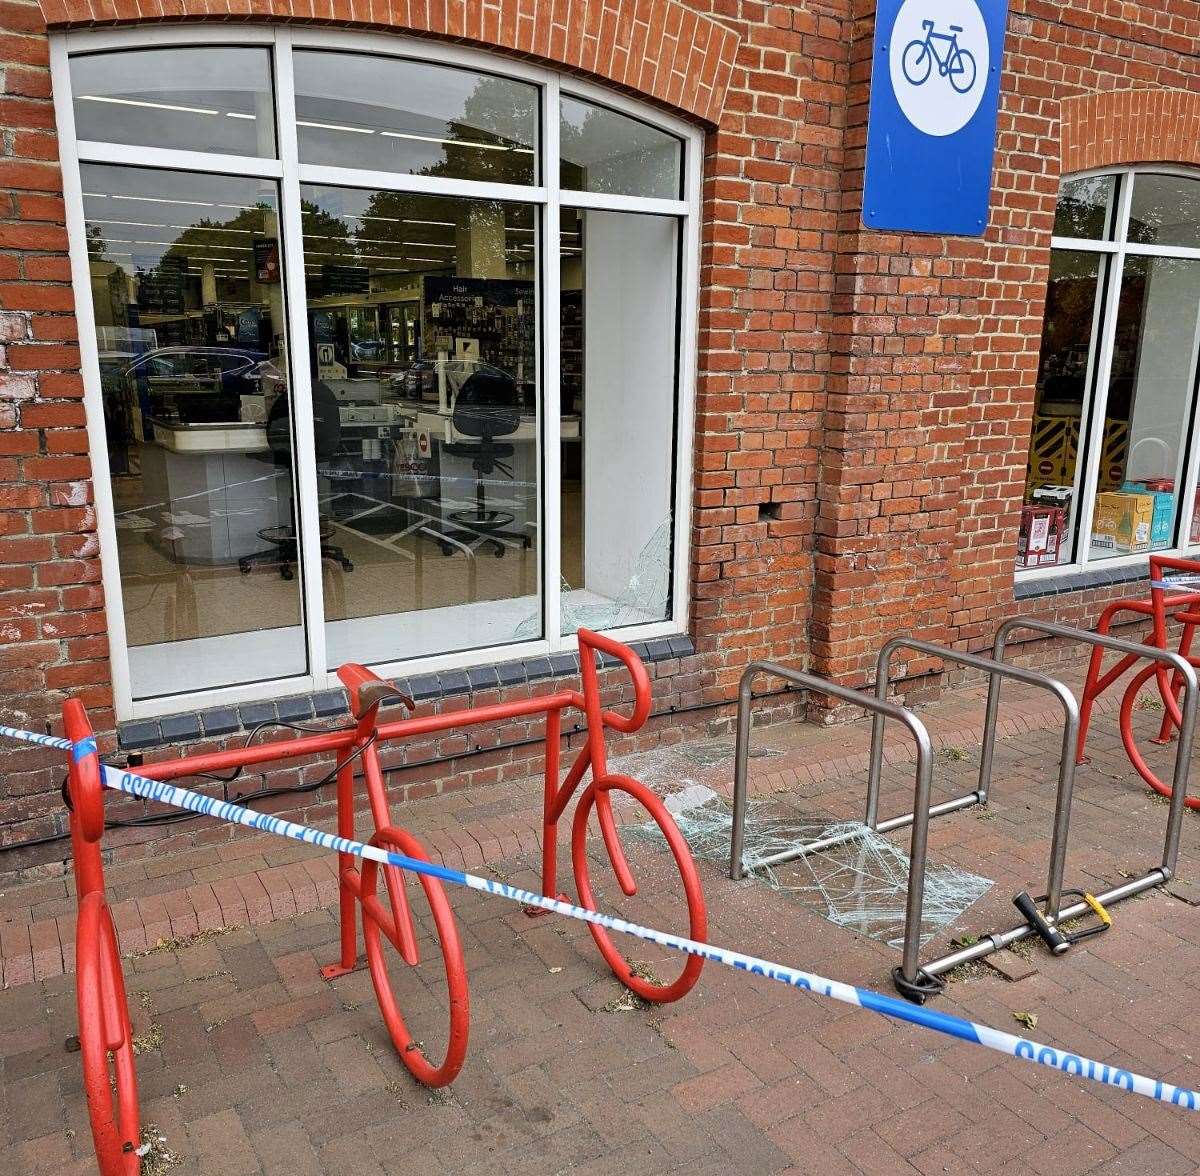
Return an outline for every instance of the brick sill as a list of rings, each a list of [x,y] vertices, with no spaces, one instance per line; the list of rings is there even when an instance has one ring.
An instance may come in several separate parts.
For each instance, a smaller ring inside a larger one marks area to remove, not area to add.
[[[235,735],[268,721],[301,722],[317,718],[349,716],[345,691],[337,688],[310,694],[290,696],[273,701],[249,703],[170,715],[158,719],[128,721],[118,725],[118,742],[123,751],[137,751],[169,743]],[[397,686],[419,703],[481,691],[498,689],[559,677],[578,678],[579,666],[577,654],[566,652],[551,655],[412,676],[395,680]],[[694,655],[695,648],[690,636],[682,635],[629,643],[644,662],[653,663]],[[602,669],[619,664],[616,659],[601,656]]]

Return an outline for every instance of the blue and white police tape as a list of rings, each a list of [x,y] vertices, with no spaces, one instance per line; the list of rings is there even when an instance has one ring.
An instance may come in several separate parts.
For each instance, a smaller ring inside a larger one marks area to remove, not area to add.
[[[1150,588],[1164,589],[1168,590],[1189,585],[1200,584],[1200,575],[1180,575],[1166,578],[1162,580],[1150,580]]]
[[[669,934],[490,879],[395,853],[118,769],[101,764],[105,786],[146,800],[159,802],[304,842],[321,848],[354,855],[590,923],[662,946],[808,991],[1060,1071],[1191,1110],[1200,1109],[1200,1092],[1035,1042],[948,1014],[930,1010],[892,997],[728,949]],[[78,758],[95,750],[92,739],[74,745],[66,740],[0,726],[0,734],[68,751]]]

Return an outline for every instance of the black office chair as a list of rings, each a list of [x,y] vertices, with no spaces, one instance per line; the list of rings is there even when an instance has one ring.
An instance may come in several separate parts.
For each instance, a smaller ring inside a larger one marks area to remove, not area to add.
[[[323,381],[314,380],[312,391],[314,422],[314,445],[318,474],[336,478],[346,474],[335,462],[341,452],[341,428],[339,408],[333,392]],[[288,525],[260,529],[256,534],[271,546],[267,550],[239,558],[239,570],[245,575],[258,566],[278,567],[282,580],[292,580],[299,557],[294,508]],[[287,391],[275,399],[266,426],[268,445],[277,468],[291,470],[292,454]],[[353,571],[354,564],[342,548],[331,543],[333,525],[328,519],[320,518],[321,558],[338,562],[346,572]]]
[[[488,508],[484,478],[498,470],[510,480],[514,475],[508,460],[514,456],[514,445],[495,440],[516,433],[522,420],[517,384],[512,377],[498,368],[485,365],[476,369],[464,382],[457,395],[452,416],[453,429],[459,434],[479,438],[474,442],[455,442],[444,445],[444,453],[471,458],[476,477],[476,504],[473,510],[453,511],[446,516],[458,530],[451,535],[475,542],[482,538],[492,545],[497,558],[505,554],[503,539],[516,540],[528,549],[531,542],[527,532],[510,529],[516,520],[514,513]],[[442,539],[443,554],[450,555],[456,547]]]

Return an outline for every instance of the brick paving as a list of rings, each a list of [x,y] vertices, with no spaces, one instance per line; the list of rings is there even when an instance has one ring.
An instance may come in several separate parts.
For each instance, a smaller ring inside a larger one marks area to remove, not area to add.
[[[159,1128],[181,1174],[463,1172],[515,1173],[721,1171],[855,1173],[1193,1173],[1200,1164],[1195,1117],[710,965],[689,997],[666,1008],[631,1008],[579,923],[526,917],[516,908],[470,892],[453,892],[471,981],[472,1041],[463,1073],[446,1093],[430,1093],[411,1081],[391,1050],[365,970],[325,984],[317,970],[338,952],[334,894],[325,858],[279,841],[242,836],[175,861],[113,868],[110,889],[120,903],[128,989],[139,1040],[143,1120]],[[1054,961],[1038,947],[1010,962],[1009,975],[982,966],[951,985],[936,1005],[1011,1031],[1016,1011],[1037,1014],[1036,1037],[1194,1087],[1198,1081],[1200,927],[1187,878],[1197,867],[1198,817],[1187,814],[1178,896],[1159,891],[1114,907],[1116,929]],[[93,1173],[77,1055],[63,1050],[74,1023],[72,962],[47,929],[68,925],[69,883],[52,877],[8,889],[0,901],[6,987],[0,996],[0,1173]],[[997,761],[992,805],[935,821],[930,852],[998,883],[946,936],[1012,924],[1011,893],[1044,881],[1058,736],[1046,701],[1015,691]],[[788,897],[755,882],[731,883],[713,863],[702,863],[713,941],[886,990],[896,951],[836,927]],[[1098,888],[1156,862],[1167,808],[1135,781],[1107,713],[1098,717],[1089,765],[1079,773],[1066,884]],[[404,822],[449,860],[537,886],[536,786],[446,796],[405,807]],[[864,724],[835,728],[767,728],[755,740],[776,754],[753,759],[755,794],[806,815],[850,816],[861,806]],[[940,746],[937,795],[968,790],[977,767],[978,690],[923,710]],[[641,892],[631,901],[602,886],[604,906],[665,928],[684,928],[668,853],[641,840],[630,845]],[[425,963],[413,972],[398,965],[393,982],[416,1035],[435,1053],[444,1027],[438,969]],[[643,758],[644,773],[664,792],[689,779],[728,789],[729,761],[684,743]],[[904,807],[912,768],[897,740],[885,771],[884,811]],[[623,950],[665,979],[680,962],[631,939]],[[1137,717],[1148,733],[1158,716],[1147,710]]]

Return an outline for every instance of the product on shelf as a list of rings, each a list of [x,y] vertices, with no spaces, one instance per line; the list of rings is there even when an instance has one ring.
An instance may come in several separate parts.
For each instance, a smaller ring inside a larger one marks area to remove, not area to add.
[[[1022,507],[1019,535],[1017,563],[1019,567],[1053,566],[1060,562],[1066,529],[1066,512],[1062,507],[1034,505]]]
[[[1092,548],[1126,554],[1150,550],[1154,510],[1153,497],[1148,494],[1135,494],[1109,491],[1097,494],[1092,524]]]
[[[1175,500],[1173,479],[1160,478],[1126,482],[1122,484],[1120,491],[1150,497],[1153,507],[1150,540],[1151,547],[1157,549],[1170,546],[1172,541],[1172,526]]]
[[[1030,495],[1030,499],[1033,505],[1046,506],[1057,506],[1065,509],[1069,507],[1073,492],[1073,487],[1068,485],[1043,484],[1033,489]]]

